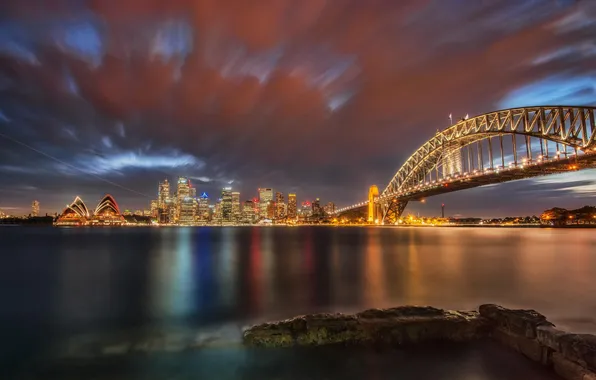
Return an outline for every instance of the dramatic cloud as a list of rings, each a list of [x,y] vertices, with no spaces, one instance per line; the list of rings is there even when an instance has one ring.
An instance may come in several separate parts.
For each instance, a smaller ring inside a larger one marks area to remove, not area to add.
[[[408,155],[448,122],[447,115],[478,114],[505,107],[559,103],[579,105],[596,105],[596,5],[593,1],[551,0],[426,1],[422,0],[262,0],[97,0],[32,2],[13,0],[0,4],[0,176],[1,207],[26,207],[34,197],[40,200],[45,211],[55,211],[76,194],[93,199],[111,191],[126,208],[145,207],[156,191],[158,180],[187,174],[199,188],[212,193],[232,182],[249,199],[260,185],[297,193],[301,199],[317,197],[343,204],[363,200],[371,183],[384,187]],[[494,215],[522,211],[503,192],[507,189],[519,190],[518,204],[526,204],[538,194],[548,198],[553,190],[567,199],[562,206],[575,206],[595,191],[588,179],[571,176],[568,180],[547,184],[538,179],[445,196],[459,215],[480,212],[474,203],[491,204]],[[434,201],[421,208],[414,205],[410,209],[430,213]]]

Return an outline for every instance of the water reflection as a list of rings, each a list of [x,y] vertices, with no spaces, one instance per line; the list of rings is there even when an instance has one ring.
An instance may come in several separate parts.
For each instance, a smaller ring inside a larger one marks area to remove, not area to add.
[[[326,311],[343,311],[403,304],[429,304],[451,308],[474,308],[484,302],[497,302],[513,307],[536,308],[564,326],[586,331],[596,331],[596,322],[586,317],[596,314],[596,283],[592,280],[596,274],[596,237],[591,230],[506,229],[321,228],[258,228],[48,229],[41,239],[32,239],[28,229],[11,229],[10,234],[0,231],[4,244],[13,255],[0,255],[3,280],[10,288],[0,289],[7,302],[1,305],[0,317],[10,325],[25,329],[33,323],[43,326],[76,327],[82,329],[152,325],[166,326],[183,324],[192,327],[204,324],[283,317],[303,313]]]

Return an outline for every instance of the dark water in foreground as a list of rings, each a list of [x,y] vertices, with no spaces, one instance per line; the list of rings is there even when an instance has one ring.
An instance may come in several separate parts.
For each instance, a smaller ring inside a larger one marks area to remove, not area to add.
[[[223,324],[243,325],[251,322],[321,311],[353,311],[371,307],[387,307],[405,304],[431,305],[455,309],[475,309],[480,303],[495,302],[511,307],[534,308],[545,314],[559,326],[576,331],[596,332],[596,235],[593,230],[443,228],[336,228],[330,227],[254,228],[160,228],[76,229],[0,227],[0,330],[0,360],[16,366],[48,349],[52,342],[74,334],[125,331],[142,327],[153,329],[180,329],[215,328]],[[239,349],[200,355],[220,355],[223,361],[251,354]],[[291,366],[291,360],[280,355],[278,366]],[[218,362],[196,356],[191,363]],[[244,372],[258,371],[260,361],[249,359],[256,367]]]

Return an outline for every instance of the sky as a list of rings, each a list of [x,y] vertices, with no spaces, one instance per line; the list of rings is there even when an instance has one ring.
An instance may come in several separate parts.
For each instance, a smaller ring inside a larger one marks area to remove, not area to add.
[[[28,213],[32,199],[40,200],[42,213],[59,211],[78,194],[93,208],[104,193],[111,193],[125,209],[148,208],[150,200],[156,198],[158,180],[188,176],[199,192],[207,191],[214,199],[224,186],[233,186],[246,200],[256,196],[257,187],[271,187],[284,193],[296,192],[300,201],[317,197],[341,206],[365,200],[372,183],[383,189],[407,157],[435,133],[449,124],[448,115],[476,115],[503,108],[534,105],[596,105],[596,1],[578,0],[122,0],[8,0],[0,2],[0,209],[16,214]],[[595,204],[596,171],[525,180],[442,195],[408,206],[407,211],[436,216],[445,202],[447,215],[477,216],[535,214],[553,206],[572,207]]]

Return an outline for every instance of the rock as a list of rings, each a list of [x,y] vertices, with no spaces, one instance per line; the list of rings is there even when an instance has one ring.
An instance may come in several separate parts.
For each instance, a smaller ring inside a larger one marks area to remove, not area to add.
[[[560,353],[554,352],[552,356],[553,367],[556,373],[563,378],[567,380],[591,380],[590,376],[595,375],[581,366],[567,359],[562,355]]]
[[[513,349],[531,359],[537,362],[545,364],[549,363],[549,353],[546,347],[543,347],[537,340],[514,334],[506,330],[499,328],[494,330],[492,335],[494,339],[500,343]]]
[[[536,328],[539,326],[555,326],[547,320],[545,316],[533,310],[515,310],[507,309],[497,305],[491,304],[480,305],[479,309],[480,315],[494,322],[497,327],[507,330],[514,334],[521,335],[530,338],[536,338]]]
[[[596,371],[596,336],[588,334],[565,334],[559,338],[561,350],[560,351],[564,357],[592,371]]]
[[[549,325],[539,326],[536,329],[537,336],[537,340],[543,345],[555,351],[561,351],[560,340],[562,336],[567,335],[567,333],[561,330],[559,330]]]
[[[303,316],[274,323],[269,323],[253,326],[244,332],[244,344],[252,346],[277,347],[286,347],[295,345],[312,346],[332,344],[401,345],[439,340],[456,341],[464,341],[487,336],[490,328],[487,320],[475,312],[462,312],[446,311],[429,307],[418,307],[407,306],[389,309],[372,309],[354,315],[334,314],[319,314]]]

